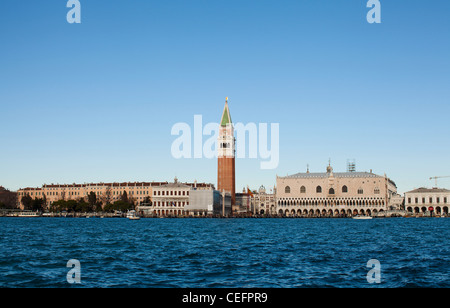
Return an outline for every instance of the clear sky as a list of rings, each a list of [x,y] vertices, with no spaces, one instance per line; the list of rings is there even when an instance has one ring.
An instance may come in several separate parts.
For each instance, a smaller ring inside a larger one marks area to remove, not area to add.
[[[182,181],[199,181],[217,184],[217,161],[213,159],[176,159],[171,156],[172,126],[179,122],[193,123],[194,115],[202,115],[204,123],[219,122],[227,95],[233,122],[280,123],[280,161],[277,170],[261,170],[259,159],[237,159],[236,164],[236,190],[240,191],[248,185],[255,190],[262,184],[269,188],[275,185],[276,176],[304,172],[308,163],[312,172],[324,172],[330,158],[335,171],[345,171],[347,159],[355,159],[357,170],[385,174],[397,183],[399,193],[421,186],[434,186],[431,176],[450,175],[450,0],[381,0],[382,24],[368,24],[366,0],[226,0],[167,0],[163,1],[117,0],[103,1],[81,0],[81,24],[68,24],[66,1],[5,0],[0,3],[0,185],[13,190],[53,183],[129,181],[171,181],[176,176]],[[450,178],[439,180],[438,186],[450,188]]]

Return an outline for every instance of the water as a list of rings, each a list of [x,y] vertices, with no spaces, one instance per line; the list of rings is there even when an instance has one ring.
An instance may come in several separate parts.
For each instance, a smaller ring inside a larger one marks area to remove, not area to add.
[[[98,218],[12,218],[2,217],[0,221],[0,287],[145,287],[220,288],[263,287],[267,288],[328,287],[450,287],[449,248],[450,219],[438,218],[399,218],[364,220],[340,219],[145,219],[137,220]],[[66,266],[69,259],[78,259],[81,265],[81,284],[68,284],[66,276],[69,270]],[[381,284],[368,284],[366,277],[369,270],[366,263],[371,259],[377,259],[381,265]]]

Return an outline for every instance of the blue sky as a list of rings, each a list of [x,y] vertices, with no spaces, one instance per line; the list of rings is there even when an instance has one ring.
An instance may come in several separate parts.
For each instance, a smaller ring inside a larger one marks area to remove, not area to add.
[[[275,185],[276,176],[305,171],[308,163],[312,172],[323,172],[330,158],[335,171],[345,171],[347,159],[355,159],[357,170],[386,174],[396,182],[400,192],[423,186],[432,186],[431,176],[450,175],[449,153],[450,69],[450,2],[442,0],[382,1],[382,24],[369,24],[366,20],[367,9],[365,0],[282,1],[254,0],[105,1],[81,0],[82,24],[68,24],[66,1],[9,0],[0,2],[0,185],[13,189],[50,183],[171,180],[176,176],[182,181],[202,181],[217,184],[216,159],[173,159],[170,150],[175,137],[171,135],[171,127],[178,122],[193,124],[194,115],[202,114],[204,123],[219,121],[227,95],[233,122],[280,123],[280,161],[277,170],[261,170],[258,159],[238,159],[236,163],[236,191],[248,185],[253,188]],[[450,179],[441,179],[437,185],[450,188]]]

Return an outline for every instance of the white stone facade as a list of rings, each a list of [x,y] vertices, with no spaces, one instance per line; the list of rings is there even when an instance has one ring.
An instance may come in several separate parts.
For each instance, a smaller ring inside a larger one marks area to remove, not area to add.
[[[380,176],[370,172],[352,172],[334,173],[332,168],[328,165],[326,173],[299,173],[284,177],[277,177],[276,182],[276,188],[277,214],[288,216],[352,216],[361,214],[366,215],[372,215],[386,210],[392,196],[396,195],[397,189],[395,183],[385,176]]]
[[[450,202],[450,190],[439,188],[434,188],[430,189],[426,188],[419,188],[405,193],[405,209],[409,212],[416,214],[430,214],[430,208],[434,214],[442,214],[448,216],[449,212]]]

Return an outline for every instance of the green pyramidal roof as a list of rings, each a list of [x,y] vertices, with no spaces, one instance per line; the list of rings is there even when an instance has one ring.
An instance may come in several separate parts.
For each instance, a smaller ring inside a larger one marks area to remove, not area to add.
[[[220,125],[223,126],[225,126],[232,123],[232,122],[229,110],[227,101],[226,101],[222,116]]]

